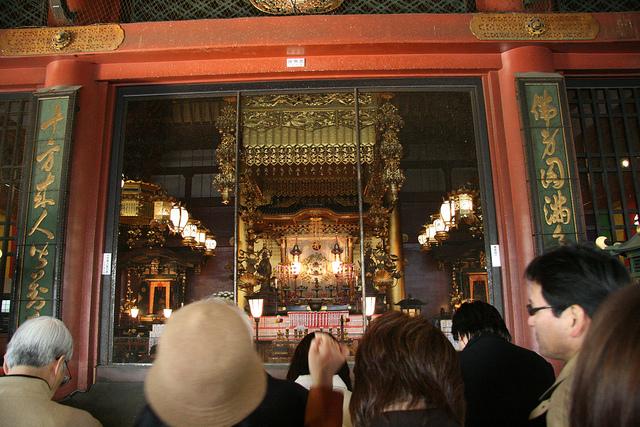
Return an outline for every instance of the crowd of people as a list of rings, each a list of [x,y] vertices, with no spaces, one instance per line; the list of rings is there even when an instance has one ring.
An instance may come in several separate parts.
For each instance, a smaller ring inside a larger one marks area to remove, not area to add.
[[[640,426],[640,286],[632,284],[628,271],[618,260],[598,250],[579,245],[564,246],[535,258],[526,269],[529,302],[525,309],[541,355],[565,363],[556,379],[552,366],[537,353],[513,344],[504,320],[496,308],[481,301],[464,302],[454,313],[452,330],[462,349],[457,352],[447,338],[427,318],[389,311],[373,320],[359,343],[351,376],[346,360],[347,352],[330,334],[318,333],[306,335],[294,353],[286,381],[269,376],[253,346],[251,324],[241,310],[220,300],[199,301],[181,308],[169,319],[158,346],[157,355],[144,383],[146,404],[136,422],[136,426],[229,426],[392,427],[396,426],[447,427],[477,426],[626,427]],[[0,377],[0,426],[85,426],[101,425],[89,413],[53,402],[52,395],[66,379],[66,363],[73,353],[72,336],[58,319],[43,317],[26,321],[11,338],[4,361],[5,376]]]

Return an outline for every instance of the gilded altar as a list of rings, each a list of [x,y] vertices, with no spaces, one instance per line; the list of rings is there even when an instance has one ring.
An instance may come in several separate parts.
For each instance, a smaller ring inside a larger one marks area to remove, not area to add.
[[[388,94],[360,95],[356,120],[356,99],[353,93],[298,94],[253,96],[244,98],[241,107],[239,171],[232,155],[238,142],[235,136],[235,108],[230,102],[217,122],[222,141],[216,152],[219,171],[213,182],[226,204],[233,197],[236,172],[239,180],[238,303],[243,306],[245,297],[259,295],[265,300],[267,313],[298,306],[308,306],[313,310],[358,308],[362,297],[363,283],[368,292],[380,294],[383,300],[393,303],[392,289],[400,290],[398,296],[403,297],[401,239],[393,212],[405,177],[399,165],[402,152],[398,134],[403,123]],[[360,235],[360,217],[362,213],[364,234]]]

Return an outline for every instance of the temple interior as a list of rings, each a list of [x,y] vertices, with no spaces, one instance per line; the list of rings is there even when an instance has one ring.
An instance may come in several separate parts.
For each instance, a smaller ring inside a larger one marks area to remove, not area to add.
[[[467,90],[440,90],[419,92],[336,92],[270,93],[237,97],[163,98],[128,102],[124,135],[118,251],[113,360],[117,362],[146,362],[170,312],[187,303],[210,296],[234,299],[249,312],[254,309],[252,300],[261,300],[256,332],[266,361],[286,361],[297,339],[310,330],[325,330],[348,342],[357,341],[367,317],[393,308],[422,313],[437,322],[448,319],[454,306],[467,298],[491,301],[493,284],[486,270],[482,190],[479,174],[473,98]]]

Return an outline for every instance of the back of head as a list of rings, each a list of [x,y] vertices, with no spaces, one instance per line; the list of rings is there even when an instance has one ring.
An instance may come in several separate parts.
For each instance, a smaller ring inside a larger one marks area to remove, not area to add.
[[[599,426],[618,427],[630,427],[640,425],[640,309],[640,285],[631,285],[615,293],[603,303],[594,318],[577,361],[573,389],[571,413],[571,427],[595,427]]]
[[[154,411],[165,423],[176,426],[209,425],[232,425],[242,420],[258,406],[266,393],[266,374],[259,357],[253,348],[250,325],[246,316],[238,308],[216,300],[206,300],[187,305],[175,312],[168,321],[159,342],[157,355],[145,381],[145,394],[147,401]]]
[[[294,381],[301,375],[309,375],[308,355],[311,343],[316,333],[309,333],[299,342],[291,359],[289,369],[287,373],[287,380]]]
[[[64,355],[66,360],[70,360],[73,353],[73,341],[70,332],[61,320],[46,315],[28,320],[18,328],[8,344],[5,361],[9,369],[19,366],[25,366],[39,368],[45,366]]]
[[[480,301],[470,301],[462,304],[455,312],[452,321],[452,332],[455,337],[466,337],[471,338],[485,334],[493,334],[499,336],[508,341],[511,341],[511,336],[502,317],[495,307],[487,303]]]
[[[289,369],[286,376],[287,380],[294,381],[301,375],[309,375],[308,355],[311,344],[315,336],[315,332],[313,332],[306,335],[298,344],[291,359]],[[343,380],[348,390],[352,390],[349,368],[346,361],[336,374]],[[333,339],[336,340],[332,335],[328,335]]]
[[[373,321],[363,337],[358,347],[354,369],[355,387],[351,400],[350,408],[354,425],[369,425],[373,418],[382,414],[389,405],[407,403],[411,407],[417,405],[426,405],[426,408],[439,408],[461,424],[464,417],[464,401],[462,379],[458,357],[453,347],[444,335],[422,316],[411,317],[399,312],[388,312]]]
[[[562,246],[535,258],[528,266],[526,270],[526,278],[540,285],[545,299],[553,308],[554,314],[558,315],[565,309],[575,304],[583,308],[589,317],[593,317],[598,307],[610,293],[631,283],[631,279],[627,270],[617,259],[598,249],[584,245],[567,245]]]

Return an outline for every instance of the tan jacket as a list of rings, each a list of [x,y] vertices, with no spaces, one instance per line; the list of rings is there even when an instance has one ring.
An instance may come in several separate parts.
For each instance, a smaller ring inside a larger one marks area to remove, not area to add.
[[[45,380],[39,378],[21,375],[10,375],[0,377],[0,427],[49,427],[78,426],[98,427],[102,424],[91,416],[88,412],[60,404],[51,400],[53,394]]]
[[[546,423],[547,427],[569,427],[570,406],[571,394],[571,387],[573,380],[577,356],[577,354],[567,362],[558,376],[555,382],[540,398],[541,402],[531,413],[529,417],[530,420],[540,417],[546,413]]]

